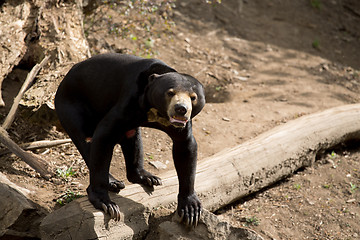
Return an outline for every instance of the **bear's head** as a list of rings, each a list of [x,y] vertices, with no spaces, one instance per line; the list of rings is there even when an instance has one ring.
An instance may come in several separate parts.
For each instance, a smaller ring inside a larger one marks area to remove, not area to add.
[[[149,78],[149,82],[147,88],[146,97],[151,108],[156,110],[156,114],[160,115],[158,117],[164,118],[172,125],[176,127],[185,127],[187,122],[199,113],[205,105],[205,95],[203,86],[199,81],[189,75],[177,73],[176,71],[163,74],[152,74]]]

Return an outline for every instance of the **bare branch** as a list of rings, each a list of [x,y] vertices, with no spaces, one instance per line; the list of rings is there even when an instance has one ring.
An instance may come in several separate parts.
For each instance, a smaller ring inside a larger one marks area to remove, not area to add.
[[[36,64],[27,76],[27,77],[14,101],[14,102],[2,126],[5,130],[9,128],[13,121],[21,99],[26,91],[27,90],[34,79],[43,66],[47,63],[50,57],[51,56],[46,56],[41,62],[40,64]]]
[[[66,144],[72,142],[71,139],[62,139],[58,140],[45,140],[26,143],[19,145],[23,150],[33,150],[37,149],[54,147],[59,145]],[[10,153],[11,153],[11,151],[7,149],[3,149],[5,150],[0,151],[0,156]]]

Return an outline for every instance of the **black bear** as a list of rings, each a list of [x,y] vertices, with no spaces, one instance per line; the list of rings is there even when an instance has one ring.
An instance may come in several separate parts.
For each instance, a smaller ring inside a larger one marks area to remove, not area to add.
[[[89,200],[96,208],[101,209],[110,214],[111,218],[120,219],[119,207],[109,199],[108,191],[118,192],[125,187],[124,183],[114,178],[109,172],[110,163],[115,145],[120,144],[125,158],[127,178],[130,182],[150,186],[161,185],[161,179],[143,169],[143,149],[139,126],[159,129],[167,133],[173,141],[173,158],[179,181],[179,188],[177,212],[184,223],[190,225],[197,225],[201,212],[201,204],[194,190],[194,186],[197,156],[197,144],[192,133],[192,118],[200,112],[205,104],[204,88],[200,82],[189,75],[179,73],[158,59],[144,59],[136,56],[117,54],[102,54],[88,59],[73,66],[60,84],[55,97],[55,106],[58,117],[63,127],[73,141],[88,166],[90,174],[90,183],[87,190]]]

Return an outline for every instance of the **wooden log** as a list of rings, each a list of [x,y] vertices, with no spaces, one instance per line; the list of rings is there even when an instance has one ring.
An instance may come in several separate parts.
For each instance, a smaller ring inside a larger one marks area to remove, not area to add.
[[[195,188],[202,201],[204,207],[211,210],[217,209],[272,184],[296,171],[297,169],[311,165],[315,160],[316,154],[321,151],[345,141],[353,139],[360,139],[360,104],[338,107],[299,118],[277,127],[231,149],[225,150],[211,157],[201,160],[198,165]],[[124,239],[131,237],[137,238],[147,231],[150,210],[165,206],[173,205],[177,198],[178,188],[178,183],[175,171],[170,171],[160,176],[164,184],[156,188],[152,194],[148,194],[140,185],[132,185],[128,186],[118,194],[111,195],[112,200],[118,204],[122,213],[122,218],[121,222],[115,222],[102,212],[93,208],[86,197],[73,202],[62,208],[50,214],[42,221],[41,228],[42,239],[87,239],[91,238]]]
[[[6,131],[6,130],[1,127],[0,128],[0,142],[4,145],[12,152],[19,157],[40,174],[43,178],[48,179],[53,175],[49,169],[50,169],[47,163],[43,160],[34,154],[30,152],[27,152],[20,148],[16,143],[11,140]]]

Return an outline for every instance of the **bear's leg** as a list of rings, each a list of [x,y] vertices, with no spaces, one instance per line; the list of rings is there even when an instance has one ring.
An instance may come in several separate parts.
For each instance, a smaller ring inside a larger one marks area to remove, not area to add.
[[[66,131],[73,142],[82,156],[87,166],[89,167],[90,155],[91,148],[92,142],[92,138],[97,122],[95,118],[94,118],[83,104],[77,104],[77,105],[72,102],[71,104],[66,104],[66,101],[61,101],[56,103],[56,111],[61,124]],[[109,183],[108,190],[114,192],[118,192],[125,187],[125,184],[115,178],[109,173]]]
[[[91,122],[92,118],[90,117],[88,112],[83,104],[78,104],[68,103],[64,100],[56,100],[56,110],[57,114],[62,126],[72,140],[75,145],[82,156],[86,164],[88,165],[90,156],[90,150],[91,144],[89,139],[93,134],[96,124]]]
[[[200,201],[194,189],[195,177],[196,173],[197,155],[197,144],[195,139],[192,133],[191,122],[188,122],[187,127],[179,131],[173,131],[169,132],[169,136],[173,139],[173,154],[174,164],[177,172],[179,183],[178,205],[177,210],[178,214],[183,222],[191,226],[196,226],[199,220],[201,214],[202,206]]]
[[[97,126],[91,141],[91,146],[89,166],[90,178],[90,184],[87,189],[88,196],[89,200],[95,208],[101,209],[110,214],[110,216],[116,220],[120,220],[120,211],[118,205],[111,201],[108,193],[109,187],[109,171],[111,159],[112,159],[113,149],[116,143],[114,141],[111,137],[111,126],[110,128],[105,124],[101,124],[101,121]]]
[[[140,131],[140,128],[136,128],[135,133],[130,136],[124,137],[124,139],[120,142],[126,163],[127,177],[130,182],[135,183],[146,185],[151,187],[155,185],[161,185],[161,179],[144,170],[143,163],[143,149]]]

